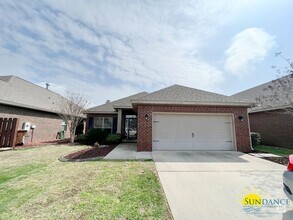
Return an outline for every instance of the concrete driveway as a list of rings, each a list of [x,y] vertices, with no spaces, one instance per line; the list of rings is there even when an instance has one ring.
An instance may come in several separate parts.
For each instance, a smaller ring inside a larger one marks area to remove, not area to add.
[[[242,198],[249,194],[257,194],[263,199],[267,201],[271,199],[287,199],[282,189],[282,173],[287,167],[268,161],[238,152],[223,151],[219,152],[185,151],[154,151],[152,154],[158,173],[170,207],[175,220],[180,219],[186,220],[191,219],[234,219],[293,219],[293,202],[289,200],[289,206],[267,207],[263,206],[250,208],[242,205]]]

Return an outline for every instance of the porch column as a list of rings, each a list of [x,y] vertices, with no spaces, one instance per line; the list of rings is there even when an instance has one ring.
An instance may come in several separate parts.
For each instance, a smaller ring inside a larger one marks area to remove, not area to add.
[[[120,133],[121,135],[121,131],[122,119],[122,109],[118,109],[118,113],[117,124],[117,133]]]

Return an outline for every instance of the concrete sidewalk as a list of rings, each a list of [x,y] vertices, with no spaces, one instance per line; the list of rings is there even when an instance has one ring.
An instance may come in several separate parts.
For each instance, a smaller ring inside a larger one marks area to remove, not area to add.
[[[152,159],[152,157],[151,152],[137,152],[137,148],[136,143],[121,143],[105,157],[102,159],[107,160],[148,160]]]

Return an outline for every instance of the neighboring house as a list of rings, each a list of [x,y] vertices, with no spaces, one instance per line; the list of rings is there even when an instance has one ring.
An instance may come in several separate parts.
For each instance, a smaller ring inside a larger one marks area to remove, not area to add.
[[[137,143],[137,151],[167,150],[234,150],[246,152],[251,152],[251,146],[247,109],[253,104],[243,100],[178,85],[174,85],[149,94],[144,92],[86,110],[87,118],[87,129],[95,128],[108,129],[111,133],[122,133],[126,138],[130,138],[128,134],[124,134],[129,130],[136,131]]]
[[[249,110],[249,114],[250,126],[252,132],[257,132],[261,134],[262,142],[263,144],[268,145],[287,148],[293,148],[293,119],[292,115],[284,114],[283,108],[288,106],[288,91],[278,91],[278,99],[272,101],[262,98],[272,94],[277,83],[269,82],[235,94],[231,97],[240,98],[248,100],[252,102],[256,102],[256,99],[261,99],[264,105],[259,105],[254,107]],[[279,78],[281,80],[287,77],[286,80],[291,80],[293,86],[293,78],[289,76],[283,76],[285,77]],[[291,100],[292,98],[292,90],[291,92]],[[270,87],[271,89],[267,89]]]
[[[0,76],[0,117],[15,118],[19,118],[19,129],[22,129],[23,122],[28,122],[36,127],[33,132],[33,142],[39,142],[53,140],[57,138],[57,132],[68,129],[65,123],[58,115],[58,103],[63,97],[58,94],[15,76]],[[26,142],[30,142],[32,137],[32,129],[27,134],[25,138]],[[69,132],[65,132],[65,137],[69,137]]]

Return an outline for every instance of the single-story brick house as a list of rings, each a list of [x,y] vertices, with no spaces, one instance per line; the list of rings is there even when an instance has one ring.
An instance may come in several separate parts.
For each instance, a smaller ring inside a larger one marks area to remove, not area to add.
[[[249,109],[249,115],[250,127],[252,132],[257,132],[261,134],[262,142],[263,144],[268,145],[293,149],[293,119],[292,115],[284,114],[283,108],[290,106],[293,108],[292,103],[293,99],[292,90],[291,93],[291,100],[288,99],[288,91],[284,91],[279,93],[278,101],[273,103],[265,103],[270,100],[262,100],[265,106],[259,105]],[[262,99],[262,97],[269,95],[273,90],[268,89],[269,87],[273,88],[277,85],[272,81],[238,93],[231,97],[238,98],[249,100],[252,102],[257,102],[256,99]],[[277,80],[291,80],[291,86],[293,86],[293,74],[282,77]]]
[[[31,126],[35,125],[36,127],[33,132],[33,142],[39,142],[55,140],[59,131],[67,129],[66,123],[61,119],[57,113],[58,106],[57,103],[63,97],[56,93],[15,76],[9,75],[11,76],[0,76],[0,118],[19,118],[19,129],[22,129],[23,122],[29,122]],[[32,137],[32,129],[27,134],[25,138],[26,143],[30,142]],[[65,137],[69,137],[69,132],[65,132]]]
[[[245,152],[250,152],[251,148],[250,133],[247,110],[252,104],[244,100],[178,85],[174,85],[152,93],[144,92],[88,109],[84,112],[87,114],[87,129],[96,128],[107,129],[113,133],[120,133],[127,138],[137,138],[137,150],[142,151],[165,150],[235,150]]]

